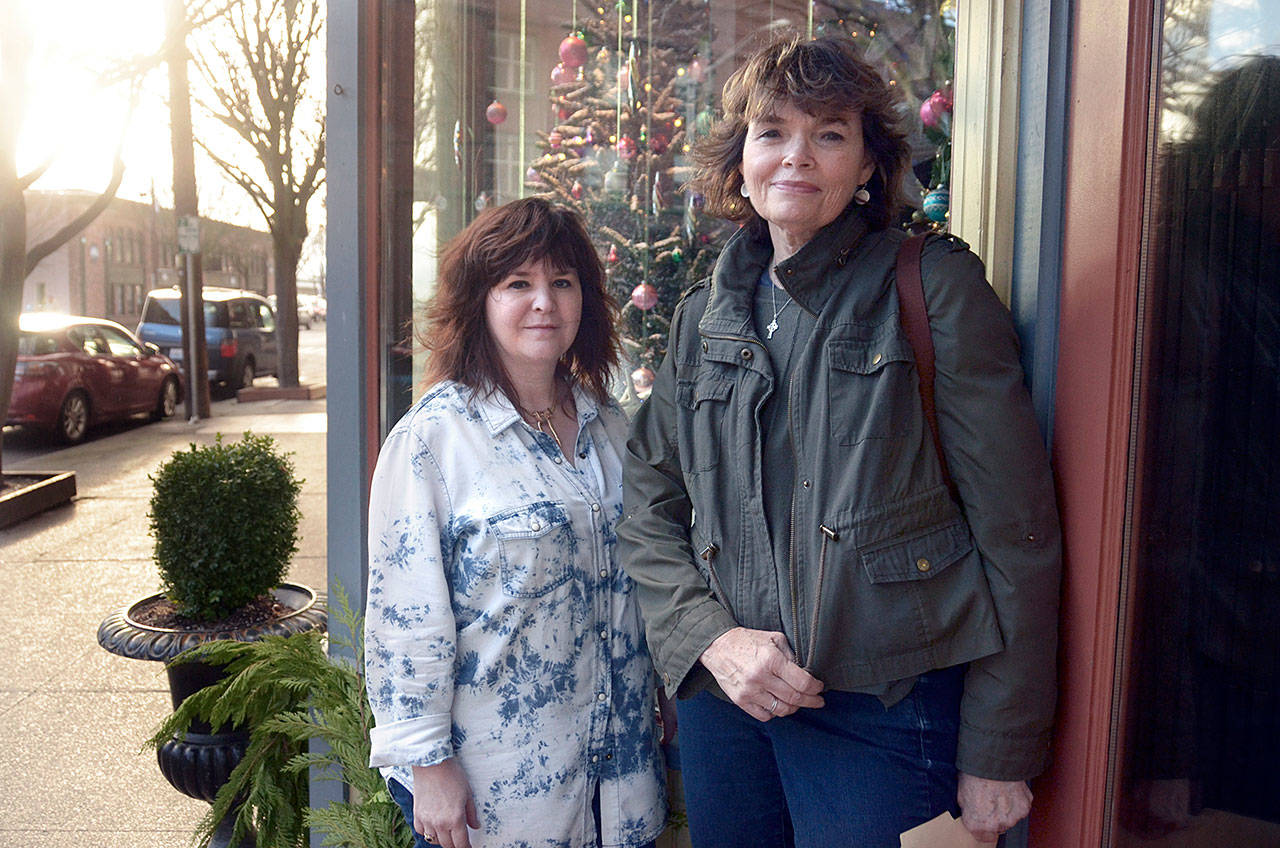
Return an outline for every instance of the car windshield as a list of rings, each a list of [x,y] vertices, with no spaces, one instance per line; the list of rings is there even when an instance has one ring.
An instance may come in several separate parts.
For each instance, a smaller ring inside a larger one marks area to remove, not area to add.
[[[19,339],[18,354],[24,356],[35,356],[57,353],[59,346],[57,339],[51,335],[31,333],[21,333]]]
[[[181,301],[177,298],[163,297],[150,297],[147,301],[142,323],[177,325],[181,323],[180,314],[180,305]],[[228,326],[227,311],[224,303],[205,302],[204,306],[206,327],[219,327],[224,328]]]

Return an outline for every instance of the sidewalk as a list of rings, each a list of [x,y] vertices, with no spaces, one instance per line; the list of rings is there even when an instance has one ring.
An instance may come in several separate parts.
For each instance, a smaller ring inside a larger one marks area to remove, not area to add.
[[[48,848],[81,845],[97,848],[185,848],[207,804],[183,796],[161,776],[153,752],[140,750],[142,742],[172,708],[161,664],[120,658],[105,651],[95,642],[98,623],[111,612],[159,589],[146,519],[150,490],[148,475],[170,454],[192,442],[209,443],[219,431],[234,440],[247,429],[272,436],[292,457],[302,479],[300,544],[288,578],[324,591],[326,578],[326,408],[324,399],[303,401],[215,402],[213,418],[192,425],[181,419],[145,425],[15,465],[4,470],[74,470],[77,477],[77,500],[0,532],[0,623],[0,848]]]

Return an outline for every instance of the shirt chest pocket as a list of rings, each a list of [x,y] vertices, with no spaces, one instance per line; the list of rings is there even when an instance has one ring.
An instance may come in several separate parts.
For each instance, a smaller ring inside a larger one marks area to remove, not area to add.
[[[489,528],[497,542],[501,582],[507,596],[529,598],[542,596],[568,581],[572,574],[578,543],[563,502],[543,501],[517,507],[495,514],[488,519]]]
[[[914,359],[908,343],[894,333],[882,332],[875,338],[864,339],[834,338],[827,342],[828,361],[828,411],[831,437],[841,445],[855,445],[871,439],[900,438],[907,433],[920,403],[912,373],[914,369]]]

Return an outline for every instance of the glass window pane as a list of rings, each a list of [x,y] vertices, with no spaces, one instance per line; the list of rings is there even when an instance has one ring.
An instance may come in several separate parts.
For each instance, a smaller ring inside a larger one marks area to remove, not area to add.
[[[918,208],[932,189],[928,211],[915,209],[918,225],[946,227],[950,153],[950,99],[955,27],[955,0],[871,0],[846,4],[709,0],[590,3],[567,0],[499,0],[483,4],[416,0],[414,28],[413,128],[404,146],[412,151],[411,272],[414,307],[420,307],[434,289],[438,250],[483,208],[541,192],[583,212],[609,274],[610,290],[620,305],[625,362],[619,392],[624,402],[637,400],[636,385],[663,355],[670,316],[681,292],[707,275],[722,244],[736,227],[703,214],[698,196],[680,190],[690,175],[689,146],[716,116],[723,82],[745,57],[779,32],[843,35],[853,40],[901,91],[912,138],[914,172],[920,184],[908,189]],[[402,334],[384,341],[389,361],[404,350]],[[390,277],[402,280],[396,249],[389,246]],[[398,333],[408,315],[394,315],[390,322]]]
[[[1136,428],[1138,443],[1128,577],[1134,600],[1123,688],[1127,718],[1117,756],[1122,775],[1113,844],[1124,846],[1280,845],[1280,435],[1280,276],[1280,196],[1275,183],[1280,154],[1280,0],[1173,0],[1164,9],[1153,205],[1147,213]]]

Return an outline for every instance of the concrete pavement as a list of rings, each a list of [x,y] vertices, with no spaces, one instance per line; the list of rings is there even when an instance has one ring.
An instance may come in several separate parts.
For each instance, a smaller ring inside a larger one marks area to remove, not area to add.
[[[146,517],[151,488],[148,475],[175,450],[213,441],[219,431],[234,440],[246,430],[271,435],[292,457],[303,483],[299,548],[288,577],[324,592],[326,576],[326,527],[325,400],[215,402],[212,419],[192,424],[180,419],[141,425],[37,458],[6,465],[5,470],[74,470],[79,494],[73,502],[0,532],[0,760],[0,848],[49,848],[80,844],[97,848],[184,848],[207,805],[181,795],[160,775],[153,752],[139,748],[171,707],[162,665],[113,656],[96,644],[97,624],[111,612],[159,589]]]

